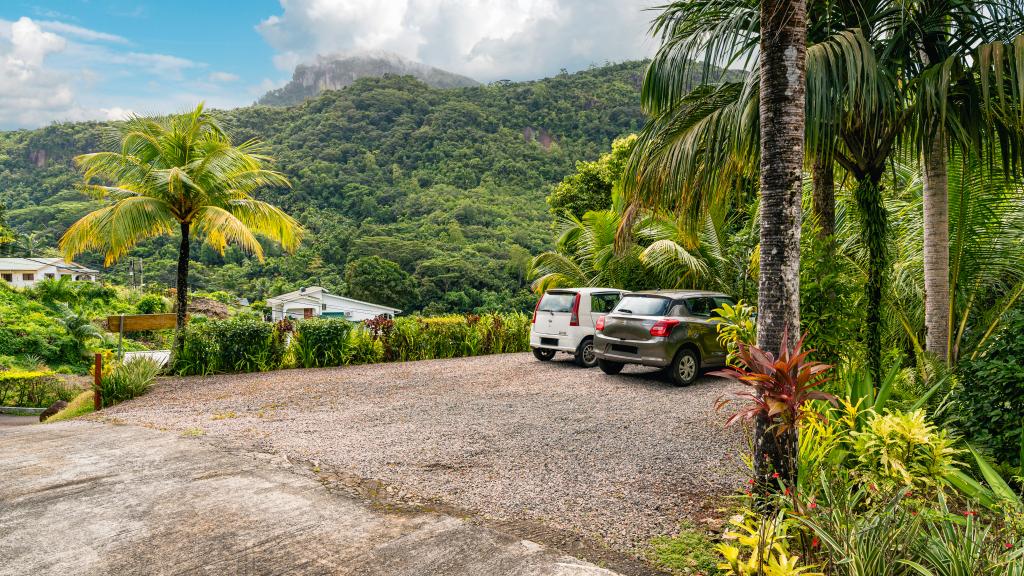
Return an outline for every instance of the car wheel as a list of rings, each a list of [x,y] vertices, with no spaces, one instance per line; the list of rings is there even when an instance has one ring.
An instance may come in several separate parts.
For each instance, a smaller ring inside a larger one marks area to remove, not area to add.
[[[594,343],[592,338],[586,338],[580,344],[575,354],[575,361],[578,366],[585,368],[591,368],[597,365],[598,362],[594,348]]]
[[[533,354],[538,360],[543,361],[549,361],[555,356],[555,351],[550,349],[536,348],[532,349]]]
[[[615,375],[621,372],[625,364],[619,362],[607,361],[609,360],[598,359],[597,363],[601,370],[606,374],[611,375]]]
[[[678,352],[673,361],[669,366],[668,374],[675,385],[680,386],[687,386],[692,384],[696,381],[700,374],[700,361],[698,355],[694,350],[687,348],[683,348]]]

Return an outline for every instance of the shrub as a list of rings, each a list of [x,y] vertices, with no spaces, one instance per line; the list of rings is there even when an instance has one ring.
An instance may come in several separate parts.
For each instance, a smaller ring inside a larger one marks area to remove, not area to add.
[[[168,311],[169,307],[166,299],[159,295],[155,294],[146,294],[140,298],[136,305],[136,311],[140,314],[150,314],[163,313]]]
[[[336,366],[344,364],[348,355],[349,336],[353,325],[344,319],[312,318],[296,322],[295,334],[292,340],[292,347],[296,364],[305,368],[313,367]]]
[[[734,364],[738,358],[739,345],[756,345],[756,325],[755,320],[756,308],[741,300],[734,306],[726,303],[714,311],[721,320],[716,326],[717,340],[728,352],[727,360],[728,364]]]
[[[275,325],[258,319],[242,317],[238,317],[225,321],[211,323],[218,346],[218,355],[215,370],[219,372],[249,372],[273,370],[279,368],[285,352],[283,339],[276,337]]]
[[[139,396],[147,392],[162,368],[161,364],[155,360],[143,357],[137,358],[117,366],[107,374],[102,376],[99,388],[103,407],[108,407]]]
[[[387,360],[387,352],[384,347],[383,341],[387,341],[374,336],[372,330],[364,327],[359,327],[353,330],[348,345],[348,355],[346,364],[366,364],[379,362]]]
[[[953,394],[956,398],[954,406],[959,428],[971,441],[987,446],[996,460],[1015,466],[1022,466],[1020,443],[1024,428],[1024,417],[1019,408],[1024,405],[1024,376],[1021,371],[1024,364],[1024,310],[1016,309],[1009,313],[1001,329],[976,356],[961,363],[959,369],[961,384]]]
[[[78,393],[78,389],[68,385],[52,372],[44,370],[25,371],[21,370],[5,370],[0,373],[0,405],[42,408],[48,407],[58,400],[69,401]]]
[[[953,441],[945,430],[939,430],[927,421],[922,410],[904,413],[898,412],[870,416],[862,430],[850,432],[853,438],[852,446],[858,462],[855,470],[865,482],[884,488],[895,489],[912,486],[915,490],[931,492],[947,483],[947,479],[955,473],[959,464],[955,456],[960,452],[953,447]]]
[[[181,375],[210,375],[217,371],[219,352],[219,345],[211,322],[197,322],[193,320],[187,326],[183,336],[184,340],[182,350],[174,359],[174,371]]]

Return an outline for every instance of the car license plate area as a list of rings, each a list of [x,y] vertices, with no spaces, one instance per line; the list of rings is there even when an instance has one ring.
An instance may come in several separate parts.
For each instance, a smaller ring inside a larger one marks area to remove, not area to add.
[[[556,338],[552,338],[542,337],[540,340],[542,345],[558,346],[558,339]]]
[[[617,344],[611,344],[611,350],[614,352],[619,352],[631,354],[635,355],[638,353],[638,349],[636,346],[632,346]]]

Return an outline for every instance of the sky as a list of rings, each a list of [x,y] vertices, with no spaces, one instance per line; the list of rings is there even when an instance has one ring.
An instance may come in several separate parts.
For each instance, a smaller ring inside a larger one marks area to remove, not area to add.
[[[653,13],[645,9],[659,0],[97,0],[0,0],[0,129],[32,128],[60,121],[120,119],[129,114],[158,114],[187,110],[202,100],[216,109],[249,105],[268,90],[287,83],[296,64],[312,60],[317,55],[388,52],[487,82],[500,79],[525,80],[551,76],[563,69],[573,72],[597,64],[649,57],[658,44],[646,33]]]

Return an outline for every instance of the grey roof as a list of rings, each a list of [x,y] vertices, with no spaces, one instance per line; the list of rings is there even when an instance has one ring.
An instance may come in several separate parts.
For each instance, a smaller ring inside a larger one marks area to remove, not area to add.
[[[47,257],[33,257],[31,258],[0,258],[0,270],[21,271],[32,272],[37,271],[48,266],[54,266],[60,269],[75,272],[94,274],[99,272],[72,262],[66,262],[63,258]]]

